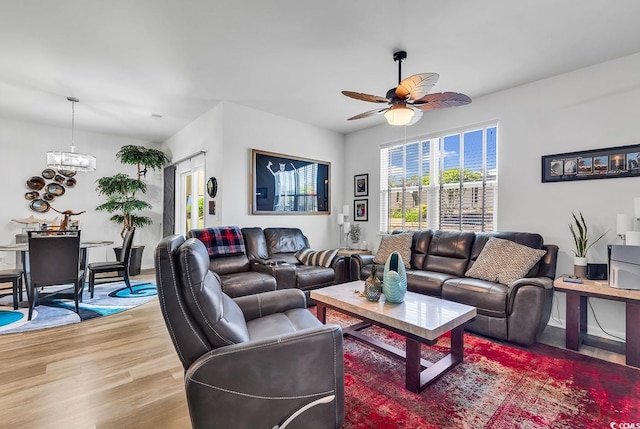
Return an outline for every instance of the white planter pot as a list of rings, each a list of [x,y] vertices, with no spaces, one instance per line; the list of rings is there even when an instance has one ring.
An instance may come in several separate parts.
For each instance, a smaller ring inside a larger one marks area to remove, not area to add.
[[[579,277],[582,278],[586,278],[587,274],[587,258],[585,257],[575,257],[574,260],[574,275]]]

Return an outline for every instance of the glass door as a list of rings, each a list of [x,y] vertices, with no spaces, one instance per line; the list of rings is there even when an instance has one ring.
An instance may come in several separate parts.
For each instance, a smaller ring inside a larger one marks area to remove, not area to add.
[[[185,234],[192,229],[200,229],[204,227],[205,183],[204,165],[184,170],[180,172],[180,185],[176,192],[180,193],[175,200],[179,202],[176,206],[176,233]]]

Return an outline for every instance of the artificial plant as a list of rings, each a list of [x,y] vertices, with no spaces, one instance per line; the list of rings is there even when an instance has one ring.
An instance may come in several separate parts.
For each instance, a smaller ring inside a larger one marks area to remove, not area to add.
[[[123,165],[134,165],[137,169],[135,179],[124,173],[119,173],[113,176],[103,177],[97,180],[96,192],[107,197],[107,201],[95,208],[97,210],[112,213],[110,220],[117,224],[122,225],[121,236],[124,237],[126,229],[133,227],[142,227],[152,223],[151,218],[139,213],[152,208],[150,204],[140,199],[138,194],[146,194],[147,186],[143,180],[149,168],[153,170],[160,169],[168,163],[169,159],[165,153],[159,150],[135,145],[124,145],[115,156]]]
[[[576,257],[586,257],[588,250],[602,238],[606,235],[606,231],[590,244],[588,244],[588,227],[581,212],[579,212],[579,219],[573,212],[572,214],[574,222],[569,224],[570,230],[573,236],[575,247],[574,253]]]

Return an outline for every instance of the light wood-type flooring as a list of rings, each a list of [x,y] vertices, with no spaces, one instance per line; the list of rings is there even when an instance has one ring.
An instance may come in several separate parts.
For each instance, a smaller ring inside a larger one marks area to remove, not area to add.
[[[42,429],[47,428],[137,428],[190,428],[190,423],[183,386],[183,370],[167,332],[157,300],[121,313],[76,324],[32,332],[0,335],[0,428]],[[624,356],[584,346],[581,352],[619,363],[624,363]],[[558,332],[544,333],[543,342],[562,347],[564,337]],[[155,280],[153,272],[147,271],[135,278]]]

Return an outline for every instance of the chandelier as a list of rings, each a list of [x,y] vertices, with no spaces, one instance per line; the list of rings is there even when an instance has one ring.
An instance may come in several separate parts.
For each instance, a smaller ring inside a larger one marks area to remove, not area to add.
[[[51,151],[47,152],[47,165],[48,167],[60,170],[89,171],[96,171],[96,158],[90,155],[75,152],[74,137],[75,108],[75,103],[80,101],[76,98],[72,97],[66,97],[72,104],[71,138],[70,152],[58,151]]]

